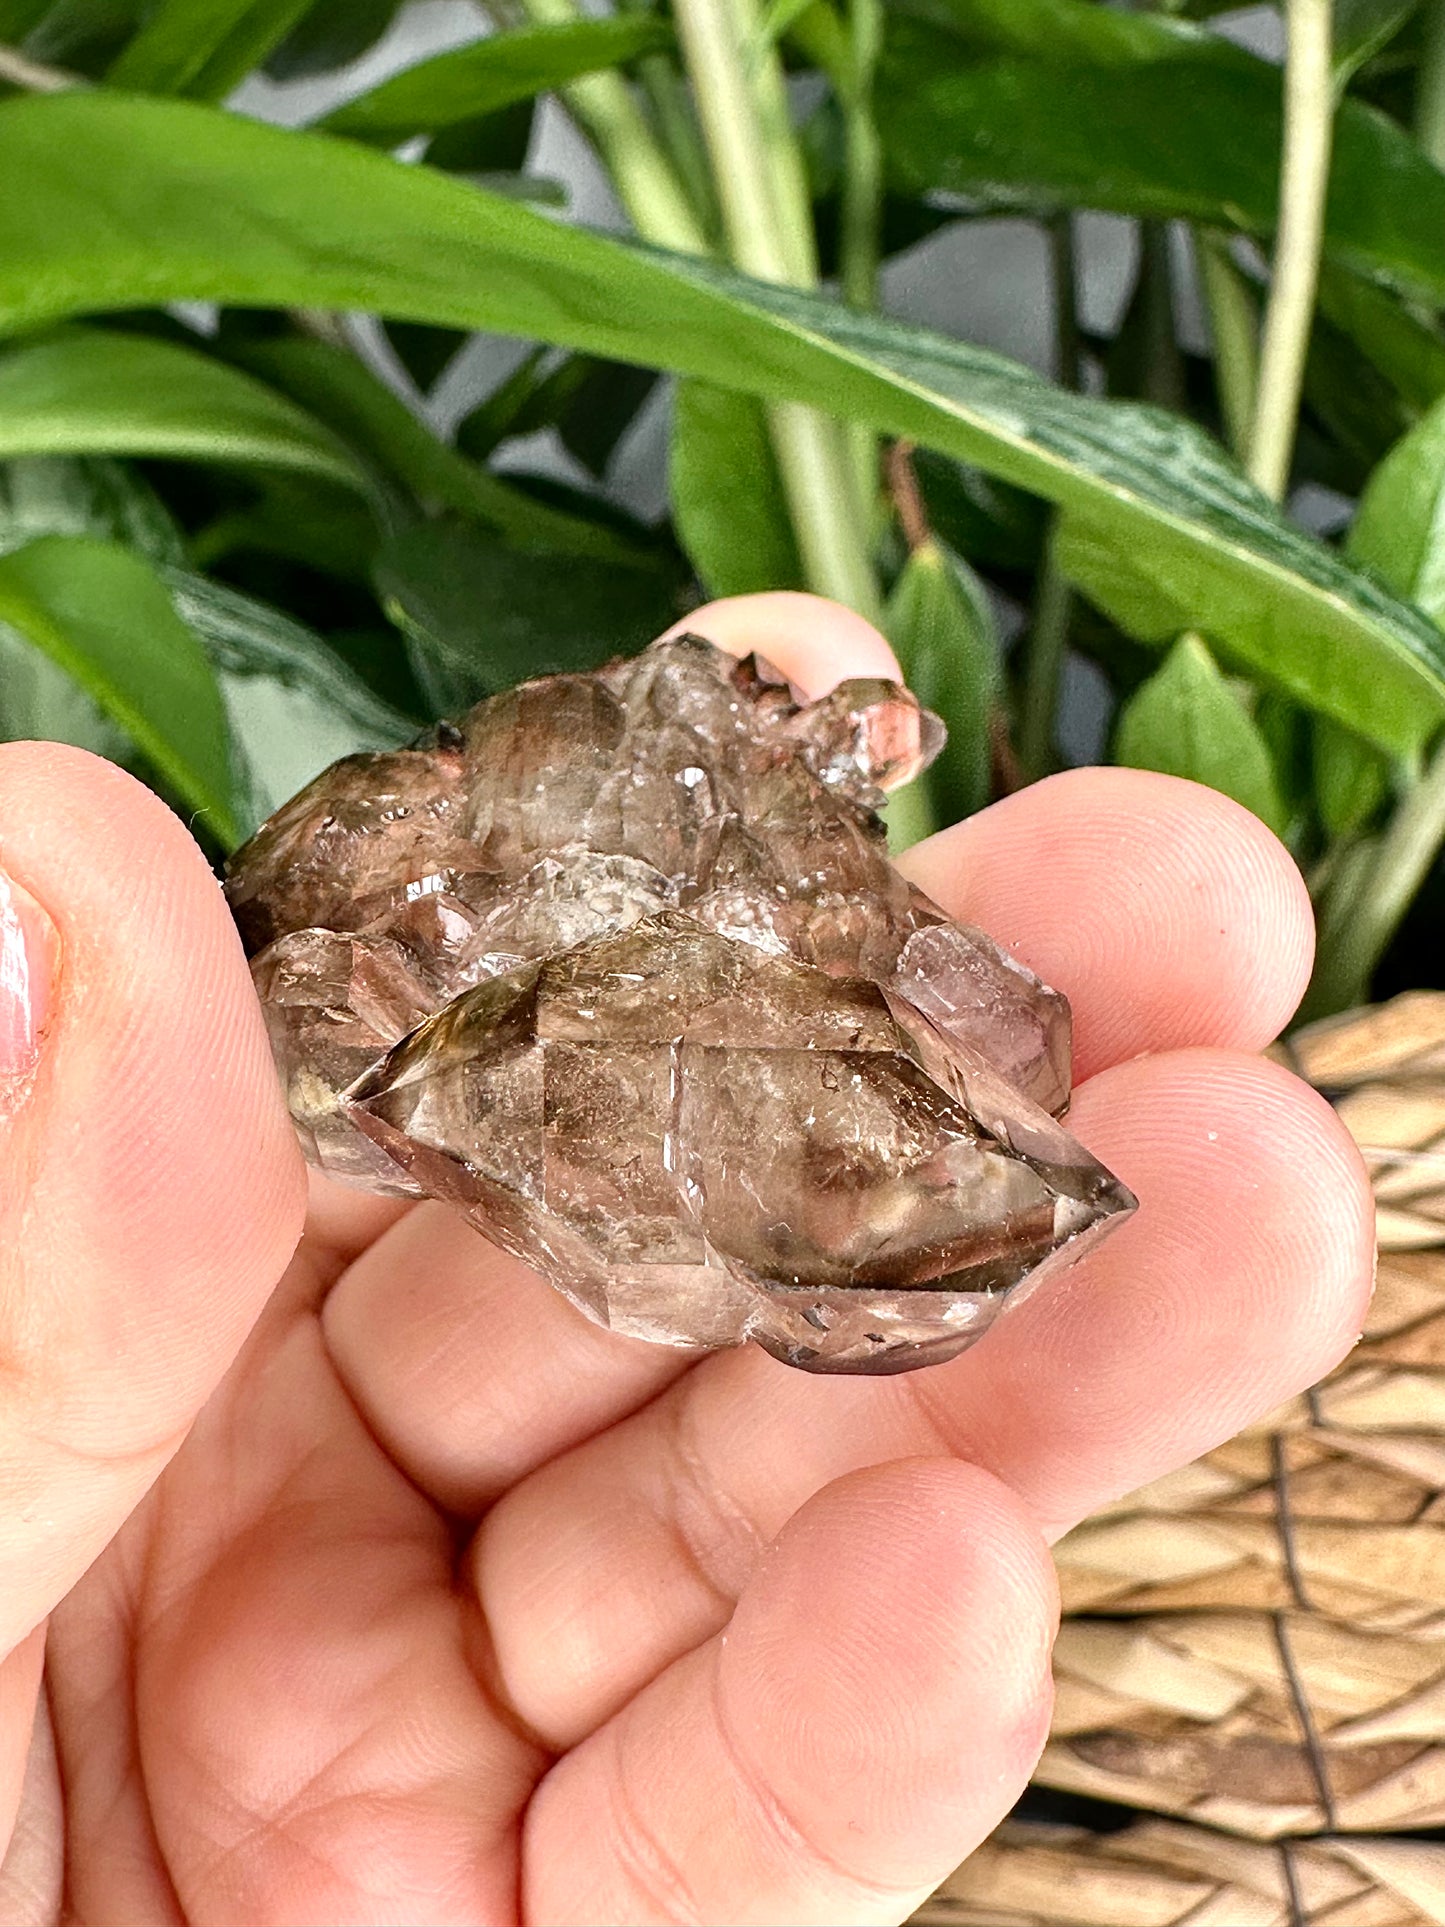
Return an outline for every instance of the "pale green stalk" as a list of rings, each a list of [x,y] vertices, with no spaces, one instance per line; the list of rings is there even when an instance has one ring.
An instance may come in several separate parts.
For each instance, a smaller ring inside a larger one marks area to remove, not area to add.
[[[749,0],[675,0],[674,16],[694,90],[705,144],[710,155],[732,261],[761,280],[804,288],[816,285],[817,269],[810,200],[800,152],[791,127],[782,70],[774,49],[764,45]],[[806,576],[810,586],[877,620],[882,607],[868,556],[866,526],[844,433],[835,421],[801,405],[785,404],[769,409],[770,430]]]
[[[673,58],[667,54],[653,54],[638,61],[638,80],[652,110],[652,117],[670,160],[713,244],[720,238],[720,215],[707,157],[694,116],[688,87]]]
[[[1362,860],[1343,866],[1328,897],[1322,921],[1320,962],[1307,999],[1307,1014],[1328,1014],[1364,996],[1370,977],[1445,842],[1445,751],[1442,747],[1398,805],[1386,830]]]
[[[816,281],[816,264],[805,184],[789,126],[781,70],[772,49],[763,47],[742,0],[681,0],[674,10],[677,28],[692,79],[704,140],[711,157],[732,259],[741,269],[765,281],[806,288]]]
[[[0,81],[31,92],[52,93],[90,84],[80,75],[30,59],[18,49],[7,45],[0,45]]]
[[[851,70],[842,103],[845,127],[840,246],[840,287],[847,304],[867,313],[877,307],[883,203],[883,152],[873,107],[874,78],[882,47],[884,20],[881,0],[849,0],[849,44]],[[878,493],[879,449],[877,434],[865,423],[854,422],[846,429],[858,494],[867,517]]]
[[[889,848],[896,855],[935,834],[940,826],[933,808],[925,777],[918,777],[892,793],[887,799],[882,812],[887,828]]]
[[[1054,756],[1055,722],[1074,594],[1056,559],[1057,515],[1050,533],[1036,587],[1032,624],[1027,641],[1017,746],[1020,765],[1031,781],[1047,774]],[[1082,357],[1077,305],[1077,264],[1072,220],[1065,214],[1048,225],[1054,306],[1056,375],[1061,385],[1077,390],[1082,376]]]
[[[1054,726],[1073,604],[1073,590],[1055,560],[1056,523],[1047,545],[1035,595],[1032,626],[1028,635],[1026,673],[1021,702],[1017,749],[1020,764],[1028,780],[1036,780],[1048,773],[1054,759]]]
[[[1258,319],[1252,290],[1230,254],[1228,239],[1220,233],[1196,228],[1194,234],[1196,256],[1208,313],[1213,346],[1215,375],[1228,443],[1235,455],[1242,458],[1249,446],[1258,380]]]
[[[1426,0],[1423,45],[1416,73],[1416,95],[1414,113],[1414,131],[1422,149],[1438,167],[1445,167],[1445,0]]]
[[[621,75],[608,72],[585,76],[561,90],[567,108],[592,141],[607,166],[616,192],[638,233],[650,242],[682,253],[703,254],[711,252],[704,226],[669,158]],[[539,24],[561,24],[585,17],[572,0],[521,0],[526,17]]]
[[[850,305],[866,312],[876,306],[880,255],[883,196],[883,153],[873,109],[874,77],[882,46],[883,14],[880,0],[850,0],[849,18],[852,72],[844,105],[845,145],[841,216],[840,279],[843,296]]]
[[[1261,342],[1257,398],[1246,466],[1253,480],[1273,499],[1282,500],[1288,481],[1317,288],[1331,150],[1334,102],[1331,56],[1332,0],[1287,0],[1288,46],[1284,84],[1284,121],[1279,218],[1272,277]]]

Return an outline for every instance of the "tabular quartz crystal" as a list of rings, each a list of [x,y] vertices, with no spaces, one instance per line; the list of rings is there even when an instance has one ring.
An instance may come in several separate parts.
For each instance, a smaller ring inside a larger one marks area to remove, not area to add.
[[[711,1349],[753,1339],[790,1364],[827,1372],[890,1372],[945,1359],[981,1336],[1008,1295],[1071,1258],[1135,1200],[1057,1121],[1070,1097],[1069,1005],[978,930],[959,925],[890,867],[877,804],[937,754],[942,726],[897,684],[855,679],[810,704],[768,665],[685,635],[593,673],[547,676],[496,696],[406,749],[344,758],[279,810],[233,860],[226,890],[247,946],[293,1118],[310,1160],[337,1177],[373,1190],[446,1199],[604,1326],[653,1341]]]

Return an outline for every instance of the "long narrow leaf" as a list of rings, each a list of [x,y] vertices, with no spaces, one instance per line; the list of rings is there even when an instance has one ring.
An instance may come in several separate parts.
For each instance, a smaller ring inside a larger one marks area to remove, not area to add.
[[[807,402],[972,462],[1083,517],[1182,606],[1187,618],[1243,663],[1393,751],[1418,748],[1445,716],[1445,638],[1417,612],[1286,524],[1209,438],[1171,416],[1064,392],[1004,357],[690,260],[592,235],[349,143],[270,128],[188,104],[110,97],[98,92],[0,103],[0,178],[25,179],[28,192],[0,200],[0,328],[91,310],[190,297],[244,304],[365,308],[404,318],[494,329],[675,370],[761,395]]]
[[[227,723],[214,671],[199,643],[178,615],[163,584],[150,564],[114,543],[87,536],[48,535],[0,557],[0,617],[63,668],[128,735],[183,800],[205,815],[218,839],[231,843],[237,835]]]
[[[1085,206],[1156,218],[1182,217],[1265,235],[1276,221],[1281,120],[1281,69],[1206,30],[1150,12],[1134,12],[1077,0],[920,0],[926,20],[899,19],[891,28],[879,85],[878,111],[896,186],[908,193],[947,188],[982,204],[1039,209]],[[1336,260],[1439,298],[1445,297],[1445,177],[1394,121],[1360,101],[1345,100],[1336,118],[1325,244]]]
[[[672,44],[671,29],[656,15],[637,13],[601,19],[518,29],[445,51],[406,70],[331,112],[321,124],[330,132],[393,146],[412,136],[478,118],[559,87],[587,73],[617,65]]]
[[[107,77],[113,85],[160,94],[178,94],[205,100],[220,100],[285,39],[310,5],[310,0],[162,0],[112,65]]]
[[[290,400],[246,374],[195,350],[144,337],[76,326],[0,349],[0,460],[22,455],[141,455],[258,464],[307,472],[361,490],[367,489],[366,472],[342,440]]]
[[[240,351],[247,366],[323,420],[384,473],[393,475],[428,506],[444,506],[489,524],[520,548],[588,555],[620,564],[650,562],[652,558],[612,531],[542,503],[443,442],[354,355],[331,343],[296,336],[258,342]]]
[[[394,747],[414,731],[415,725],[376,696],[322,638],[276,610],[188,572],[173,568],[162,571],[175,609],[207,653],[221,691],[238,771],[243,835],[255,829],[263,818],[335,759],[357,751]]]

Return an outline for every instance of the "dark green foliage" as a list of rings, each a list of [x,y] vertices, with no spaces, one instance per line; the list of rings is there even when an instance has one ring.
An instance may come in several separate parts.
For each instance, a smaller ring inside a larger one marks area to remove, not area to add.
[[[53,733],[114,755],[154,782],[218,850],[331,755],[394,739],[511,681],[632,651],[706,595],[816,586],[824,565],[780,405],[834,416],[826,498],[913,683],[950,724],[950,746],[913,803],[938,822],[978,809],[1016,772],[1015,743],[1056,740],[1056,671],[1035,661],[1038,609],[1054,610],[1053,646],[1090,659],[1110,690],[1110,754],[1225,789],[1283,833],[1322,893],[1328,930],[1349,930],[1445,721],[1445,176],[1409,130],[1431,41],[1414,0],[1336,0],[1334,162],[1292,477],[1337,504],[1323,540],[1250,486],[1221,438],[1247,439],[1238,401],[1264,306],[1280,188],[1281,72],[1213,31],[1214,0],[1126,8],[1087,0],[894,0],[872,84],[847,8],[762,4],[753,62],[779,37],[805,109],[796,158],[819,266],[854,298],[749,280],[716,259],[570,226],[528,166],[540,97],[561,91],[644,232],[658,167],[671,170],[700,237],[719,235],[715,179],[667,10],[636,7],[485,34],[361,91],[309,132],[283,132],[217,106],[254,68],[286,80],[344,69],[388,31],[397,0],[0,0],[0,44],[96,85],[0,96],[0,225],[0,736]],[[889,320],[856,274],[860,245],[885,262],[945,225],[1002,210],[1044,224],[1071,388],[997,354]],[[1067,283],[1071,218],[1081,209],[1111,210],[1135,223],[1138,271],[1117,322],[1084,333]],[[515,368],[443,435],[428,423],[460,390],[474,329],[517,341]],[[1215,265],[1212,348],[1183,342],[1183,244]],[[667,512],[649,529],[618,498],[619,478],[666,445]],[[1405,935],[1437,975],[1445,890],[1427,883]],[[1387,920],[1331,979],[1357,993],[1393,926]],[[641,141],[653,172],[623,179]]]

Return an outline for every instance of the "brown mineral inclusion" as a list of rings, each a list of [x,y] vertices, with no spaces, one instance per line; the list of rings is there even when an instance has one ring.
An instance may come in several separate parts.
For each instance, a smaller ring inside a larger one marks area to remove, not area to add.
[[[273,816],[233,861],[228,884],[298,1131],[313,1163],[369,1190],[446,1199],[604,1326],[656,1342],[712,1348],[754,1339],[787,1363],[818,1371],[889,1372],[948,1358],[982,1335],[1009,1292],[1070,1257],[1135,1200],[1056,1120],[1070,1096],[1068,1004],[977,930],[956,925],[890,866],[876,804],[937,754],[942,726],[896,684],[855,680],[808,704],[768,665],[684,636],[591,674],[547,676],[498,695],[408,748],[341,760]]]

